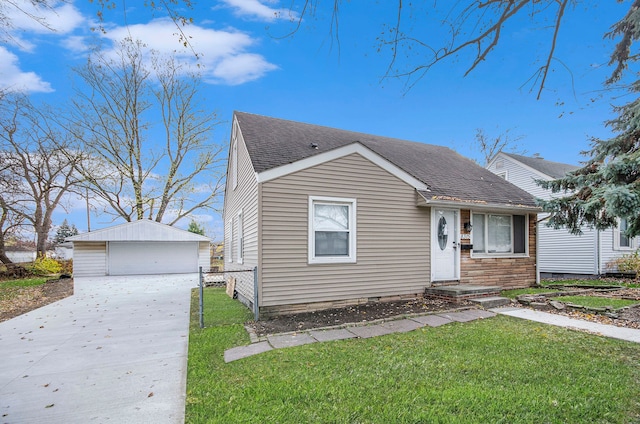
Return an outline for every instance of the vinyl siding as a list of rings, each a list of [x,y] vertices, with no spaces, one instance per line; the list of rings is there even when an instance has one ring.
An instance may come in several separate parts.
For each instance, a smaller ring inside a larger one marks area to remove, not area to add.
[[[633,249],[622,249],[616,248],[615,241],[614,242],[615,233],[619,230],[616,228],[609,228],[611,229],[604,230],[600,232],[600,238],[601,254],[600,258],[601,270],[602,273],[609,272],[616,272],[618,267],[610,262],[624,255],[632,253],[637,249],[640,244],[640,237],[636,237],[633,242]]]
[[[103,276],[107,274],[106,264],[107,260],[106,246],[106,242],[74,242],[73,263],[73,273],[74,277]]]
[[[231,167],[228,165],[223,219],[225,227],[225,254],[224,269],[228,271],[237,270],[250,270],[258,265],[258,185],[255,172],[252,165],[240,131],[234,122],[234,131],[237,142],[238,179],[236,188],[232,188]],[[253,302],[254,285],[252,272],[228,274],[228,278],[232,277],[236,279],[236,290],[244,301]],[[243,215],[244,256],[242,264],[238,263],[238,214],[241,210]],[[233,261],[228,261],[229,255]]]
[[[211,265],[211,261],[210,244],[209,242],[199,242],[198,251],[198,267],[204,269],[209,269]]]
[[[563,229],[556,230],[547,226],[544,221],[539,223],[540,250],[538,255],[539,265],[539,271],[545,273],[598,274],[596,256],[596,251],[597,247],[595,230],[585,229],[582,235],[578,236],[574,235]]]
[[[529,168],[524,166],[518,162],[504,156],[501,156],[488,165],[488,169],[497,175],[506,171],[506,180],[526,191],[535,197],[545,199],[550,199],[550,193],[536,184],[535,180],[540,179],[549,180],[550,178],[534,172]]]
[[[429,285],[430,208],[417,208],[415,189],[356,153],[345,157],[291,174],[262,184],[261,193],[262,228],[261,238],[262,250],[260,306],[272,306],[420,293]],[[357,262],[346,264],[308,264],[308,196],[335,197],[356,199],[356,248]]]
[[[564,229],[556,230],[546,226],[543,220],[538,226],[539,241],[538,262],[539,271],[545,273],[560,273],[597,274],[597,250],[595,236],[595,232],[586,229],[583,236],[574,236]],[[489,165],[488,169],[497,174],[506,171],[508,181],[521,188],[538,198],[545,199],[551,199],[552,193],[543,189],[535,183],[536,179],[552,180],[552,178],[539,173],[509,157],[500,156]],[[540,214],[539,219],[546,215]]]

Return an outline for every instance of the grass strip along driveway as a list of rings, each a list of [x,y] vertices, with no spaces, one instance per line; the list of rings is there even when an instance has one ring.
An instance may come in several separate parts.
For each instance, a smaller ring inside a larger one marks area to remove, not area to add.
[[[251,317],[248,310],[226,296],[222,288],[205,289],[205,329],[198,328],[197,293],[193,297],[189,352],[186,415],[186,423],[326,422],[337,423],[448,423],[457,422],[472,423],[591,422],[624,423],[640,421],[640,345],[502,316],[468,323],[457,323],[368,339],[353,339],[274,350],[227,364],[223,361],[223,350],[250,342],[242,324]]]

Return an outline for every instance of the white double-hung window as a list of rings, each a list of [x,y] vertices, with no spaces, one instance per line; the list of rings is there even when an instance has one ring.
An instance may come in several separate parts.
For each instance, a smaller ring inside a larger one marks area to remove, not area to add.
[[[618,226],[614,230],[614,249],[619,250],[632,250],[636,248],[636,240],[627,236],[626,232],[628,228],[628,221],[624,218],[620,218]]]
[[[527,251],[528,228],[527,221],[527,215],[513,215],[482,213],[473,213],[472,220],[473,251],[474,255],[500,256],[507,255],[525,255]]]
[[[309,259],[309,264],[320,263],[351,263],[356,262],[356,199],[309,196]]]

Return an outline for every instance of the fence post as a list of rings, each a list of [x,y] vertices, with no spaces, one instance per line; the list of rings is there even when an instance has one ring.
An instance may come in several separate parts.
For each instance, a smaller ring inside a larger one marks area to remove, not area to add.
[[[203,275],[202,268],[200,265],[199,270],[199,322],[200,328],[204,328],[204,320],[203,313],[204,315],[203,306]]]
[[[253,302],[254,316],[254,320],[257,321],[259,320],[259,315],[258,294],[258,268],[257,266],[253,268],[254,292],[254,298]]]

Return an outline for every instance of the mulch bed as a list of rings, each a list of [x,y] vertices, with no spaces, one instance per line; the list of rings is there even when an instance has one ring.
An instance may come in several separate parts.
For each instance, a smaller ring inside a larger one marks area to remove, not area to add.
[[[0,322],[5,321],[46,305],[65,298],[73,294],[73,279],[69,278],[63,279],[51,280],[42,285],[34,287],[23,287],[15,288],[15,292],[11,293],[10,299],[0,300]]]
[[[246,324],[252,328],[258,336],[308,330],[318,328],[368,322],[380,319],[386,319],[403,315],[423,313],[434,313],[448,311],[463,307],[476,307],[470,302],[455,303],[437,299],[431,299],[426,298],[406,301],[370,303],[343,308],[281,316]],[[565,310],[560,311],[548,305],[544,311],[584,320],[623,327],[640,329],[640,306],[630,308],[619,314],[619,318],[612,318],[599,314]],[[623,289],[613,292],[598,294],[602,296],[631,298],[640,300],[640,289]],[[515,302],[513,306],[523,306]]]

